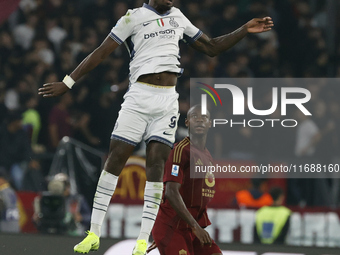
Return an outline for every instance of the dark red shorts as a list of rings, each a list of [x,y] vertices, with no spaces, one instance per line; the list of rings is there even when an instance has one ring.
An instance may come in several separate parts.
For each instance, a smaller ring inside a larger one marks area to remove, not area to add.
[[[161,255],[203,255],[222,254],[222,253],[217,244],[213,241],[211,247],[208,245],[201,246],[200,242],[196,236],[192,233],[190,229],[181,230],[175,229],[164,223],[158,220],[155,224],[152,231],[152,235],[156,243],[158,248]]]

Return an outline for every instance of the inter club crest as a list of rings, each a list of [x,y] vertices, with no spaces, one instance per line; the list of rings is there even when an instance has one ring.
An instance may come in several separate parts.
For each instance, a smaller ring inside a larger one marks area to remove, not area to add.
[[[169,24],[173,27],[177,28],[178,26],[179,28],[179,24],[173,19],[175,18],[170,18]]]

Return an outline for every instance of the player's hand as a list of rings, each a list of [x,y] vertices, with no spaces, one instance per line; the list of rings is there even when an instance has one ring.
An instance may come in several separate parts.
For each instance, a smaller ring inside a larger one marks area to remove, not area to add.
[[[201,227],[199,225],[198,227],[194,227],[193,226],[192,231],[199,240],[203,248],[204,244],[209,244],[211,247],[212,241],[212,240],[208,232]]]
[[[56,97],[65,94],[70,89],[62,82],[52,82],[54,83],[50,83],[44,84],[42,88],[39,88],[38,93],[38,94],[43,96],[44,97]]]
[[[267,17],[263,18],[255,18],[246,23],[246,26],[248,33],[259,33],[269,31],[274,25],[274,24],[271,17]]]
[[[157,246],[154,240],[152,243],[148,248],[146,252],[147,253],[148,253],[155,249],[156,247],[157,249]]]

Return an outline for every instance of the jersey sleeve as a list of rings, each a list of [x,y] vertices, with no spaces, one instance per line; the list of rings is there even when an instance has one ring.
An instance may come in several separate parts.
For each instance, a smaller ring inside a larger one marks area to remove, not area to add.
[[[120,45],[133,33],[134,25],[135,22],[134,21],[133,17],[132,10],[128,10],[126,14],[119,19],[116,24],[115,27],[113,27],[109,35],[113,40],[114,40]]]
[[[189,163],[189,158],[187,154],[187,150],[182,150],[184,149],[180,146],[176,146],[171,152],[165,165],[165,168],[163,180],[164,183],[170,181],[176,182],[182,184],[184,179],[185,173],[186,168]]]
[[[200,38],[203,34],[203,32],[191,23],[187,17],[186,17],[182,14],[183,15],[183,19],[185,27],[184,32],[183,41],[190,44],[194,42]]]

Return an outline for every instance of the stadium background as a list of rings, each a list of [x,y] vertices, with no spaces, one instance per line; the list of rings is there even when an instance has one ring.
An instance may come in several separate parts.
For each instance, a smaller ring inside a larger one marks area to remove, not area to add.
[[[75,0],[70,1],[56,0],[23,0],[12,2],[0,10],[1,23],[0,32],[0,123],[5,120],[10,111],[17,110],[24,112],[33,106],[26,104],[31,98],[35,99],[35,107],[41,118],[41,127],[37,140],[32,142],[33,158],[40,163],[34,170],[41,173],[41,183],[34,180],[26,185],[26,191],[38,192],[47,188],[44,178],[48,175],[56,147],[50,139],[49,127],[52,122],[65,130],[64,134],[104,152],[108,151],[109,137],[122,102],[122,97],[127,88],[128,66],[129,58],[125,49],[122,45],[98,67],[80,81],[72,90],[69,96],[58,99],[48,100],[38,97],[37,90],[43,83],[58,81],[71,72],[84,57],[97,47],[107,35],[120,16],[124,15],[127,9],[141,6],[144,1]],[[180,109],[182,116],[179,122],[178,139],[185,134],[184,127],[184,116],[189,107],[189,77],[299,77],[308,78],[317,77],[334,78],[340,76],[340,40],[339,35],[340,25],[338,1],[304,0],[284,0],[280,1],[262,0],[223,1],[219,0],[181,1],[177,0],[175,5],[198,27],[210,36],[216,36],[233,31],[253,17],[272,16],[276,26],[271,32],[258,35],[250,35],[230,51],[215,58],[209,58],[181,43],[181,62],[185,72],[178,81],[177,90],[180,95]],[[312,118],[323,134],[314,156],[322,162],[338,162],[340,153],[340,117],[339,88],[314,87],[312,105],[313,109],[322,109]],[[248,133],[236,132],[231,136],[225,148],[209,148],[217,154],[219,159],[232,159],[233,151],[242,152],[251,157],[246,157],[240,161],[250,165],[249,159],[265,155],[272,159],[283,160],[294,158],[295,134],[273,135],[269,139],[265,139],[268,134],[265,130],[261,133]],[[328,179],[324,197],[315,198],[316,193],[311,193],[304,210],[308,211],[337,212],[339,205],[338,196],[330,200],[326,194],[336,183]],[[52,111],[59,102],[67,104],[68,120],[56,121]],[[287,192],[287,204],[293,206],[301,205],[300,201],[290,192],[289,181],[279,182]],[[249,187],[248,182],[230,183],[226,185],[231,198],[237,190]],[[319,186],[318,180],[312,182],[314,188]],[[230,201],[221,207],[232,207]],[[28,133],[32,137],[32,129],[28,128]],[[1,146],[0,151],[6,150],[6,146]],[[135,152],[143,157],[141,150]],[[93,194],[92,189],[87,189],[89,194]],[[24,192],[23,196],[30,196],[28,192]],[[7,18],[12,10],[17,10]],[[28,220],[31,214],[27,213]]]

